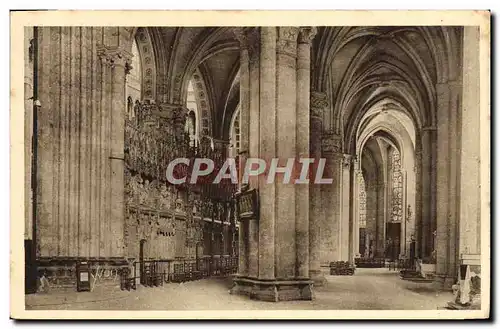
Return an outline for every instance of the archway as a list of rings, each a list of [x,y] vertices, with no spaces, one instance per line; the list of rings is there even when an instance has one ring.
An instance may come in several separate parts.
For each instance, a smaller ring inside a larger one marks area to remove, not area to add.
[[[394,261],[409,258],[410,248],[415,232],[415,223],[412,211],[415,207],[417,196],[417,185],[415,167],[415,126],[404,110],[388,99],[384,99],[367,112],[361,123],[357,133],[356,150],[358,162],[358,167],[355,171],[355,177],[353,189],[356,193],[354,205],[355,209],[353,238],[358,244],[355,251],[357,257],[364,258],[382,258]]]

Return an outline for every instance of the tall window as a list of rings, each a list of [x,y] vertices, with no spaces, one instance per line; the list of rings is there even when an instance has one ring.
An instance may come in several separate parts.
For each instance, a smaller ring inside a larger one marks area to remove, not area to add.
[[[194,111],[190,111],[187,118],[186,123],[186,132],[188,133],[190,141],[190,146],[192,147],[196,146],[196,118],[195,113]]]
[[[187,102],[187,107],[189,110],[188,119],[186,122],[186,131],[189,133],[190,143],[191,146],[196,146],[197,140],[199,139],[198,135],[197,118],[197,104],[196,97],[192,81],[190,81],[188,85]]]
[[[403,177],[401,169],[401,159],[399,151],[395,149],[392,154],[392,202],[392,222],[401,222],[403,215]]]
[[[132,98],[133,104],[137,100],[141,101],[141,92],[142,72],[141,68],[140,57],[137,44],[134,40],[132,47],[132,52],[131,67],[128,75],[127,76],[127,96]]]

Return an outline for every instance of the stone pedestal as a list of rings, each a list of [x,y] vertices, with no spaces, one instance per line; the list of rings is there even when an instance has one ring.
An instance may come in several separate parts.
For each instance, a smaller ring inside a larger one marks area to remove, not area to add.
[[[248,296],[252,299],[273,302],[299,300],[313,300],[313,281],[305,279],[303,280],[298,279],[290,280],[262,280],[240,276],[236,276],[233,281],[234,285],[230,292],[233,294],[240,294]]]

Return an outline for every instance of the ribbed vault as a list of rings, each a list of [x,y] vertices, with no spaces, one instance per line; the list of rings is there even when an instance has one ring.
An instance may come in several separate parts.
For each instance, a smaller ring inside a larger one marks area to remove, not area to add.
[[[458,56],[453,53],[459,31],[453,28],[431,27],[377,27],[347,27],[321,28],[315,40],[313,63],[313,72],[311,84],[313,89],[326,92],[330,101],[330,110],[324,113],[324,129],[332,130],[344,137],[344,152],[353,154],[356,149],[356,135],[364,115],[378,103],[385,99],[390,99],[400,110],[404,110],[415,126],[418,133],[422,127],[434,126],[436,122],[436,84],[455,79],[455,74]]]

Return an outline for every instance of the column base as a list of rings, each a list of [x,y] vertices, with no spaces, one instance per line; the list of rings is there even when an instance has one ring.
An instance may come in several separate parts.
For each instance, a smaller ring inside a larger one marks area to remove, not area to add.
[[[299,300],[313,300],[313,281],[308,279],[277,280],[263,280],[255,278],[236,276],[233,279],[233,286],[230,291],[231,294],[236,294],[248,296],[250,299],[273,302]]]
[[[451,276],[445,275],[441,275],[437,274],[434,278],[434,282],[432,283],[436,290],[447,290],[451,291],[452,287],[455,283],[455,278]]]
[[[310,271],[309,274],[310,278],[313,282],[316,287],[324,286],[327,282],[324,272],[321,270],[317,270],[313,271]]]

